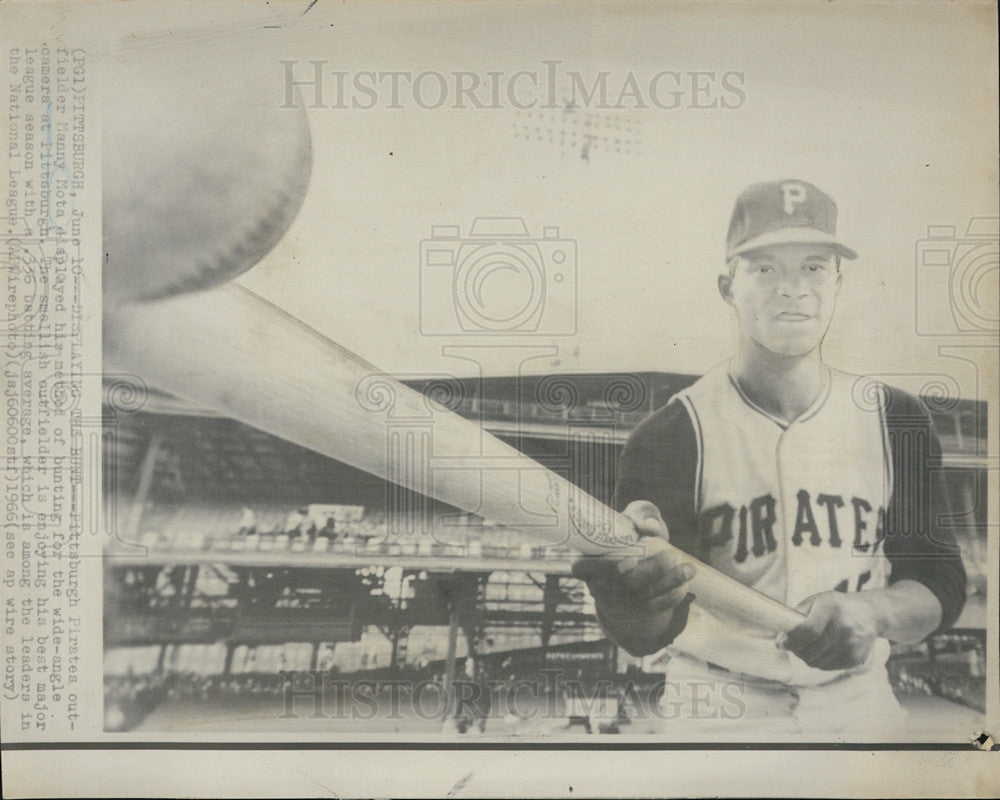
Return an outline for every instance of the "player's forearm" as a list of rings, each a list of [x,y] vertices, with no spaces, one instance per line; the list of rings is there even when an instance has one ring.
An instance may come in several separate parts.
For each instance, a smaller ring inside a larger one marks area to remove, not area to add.
[[[916,580],[902,580],[886,588],[862,592],[858,595],[870,601],[876,612],[878,635],[891,641],[907,644],[919,643],[940,626],[942,615],[941,604],[933,592]]]

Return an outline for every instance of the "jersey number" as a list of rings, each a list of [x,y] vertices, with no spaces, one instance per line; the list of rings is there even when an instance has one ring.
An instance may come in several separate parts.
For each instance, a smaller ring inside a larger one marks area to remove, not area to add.
[[[858,576],[855,591],[861,591],[864,585],[867,583],[871,576],[871,571],[866,571]],[[844,579],[835,587],[835,591],[846,593],[849,591],[850,579]]]

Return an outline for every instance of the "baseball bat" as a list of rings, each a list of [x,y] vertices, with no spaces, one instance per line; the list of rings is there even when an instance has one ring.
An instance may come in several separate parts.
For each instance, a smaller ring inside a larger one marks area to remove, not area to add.
[[[152,385],[194,403],[486,519],[590,555],[629,556],[667,547],[695,568],[689,587],[698,603],[718,613],[776,632],[788,632],[802,621],[803,615],[655,538],[638,539],[633,523],[563,478],[465,418],[394,379],[274,305],[232,282],[212,289],[145,303],[126,303],[106,311],[104,323],[106,369],[136,373]]]

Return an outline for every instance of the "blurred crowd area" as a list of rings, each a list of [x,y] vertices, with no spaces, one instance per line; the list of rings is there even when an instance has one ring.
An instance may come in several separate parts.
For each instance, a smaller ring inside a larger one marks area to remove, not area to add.
[[[897,695],[937,696],[984,713],[986,708],[986,673],[985,630],[955,630],[935,636],[913,647],[899,650],[888,663],[891,682]]]
[[[423,523],[415,522],[412,515],[397,518],[381,510],[358,509],[356,514],[316,516],[303,507],[290,509],[285,506],[256,506],[230,507],[213,503],[186,503],[177,507],[152,507],[143,514],[135,544],[155,552],[203,553],[207,556],[255,552],[315,554],[330,553],[363,556],[402,556],[504,559],[568,559],[573,557],[572,548],[550,544],[522,533],[493,525],[471,514],[458,513],[434,516]]]

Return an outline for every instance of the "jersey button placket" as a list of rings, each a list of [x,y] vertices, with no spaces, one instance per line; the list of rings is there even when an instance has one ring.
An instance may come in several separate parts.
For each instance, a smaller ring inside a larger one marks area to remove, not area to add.
[[[775,447],[775,466],[778,490],[778,507],[777,520],[781,527],[777,533],[781,544],[781,549],[782,568],[784,576],[784,586],[783,601],[787,603],[790,579],[791,561],[791,551],[790,532],[794,526],[794,520],[789,520],[788,490],[786,486],[786,471],[784,463],[784,449],[790,433],[794,431],[795,426],[794,422],[783,428],[777,440]],[[790,676],[792,669],[791,658],[788,652],[782,649],[779,653],[779,659],[788,670]],[[798,695],[790,691],[790,702],[792,710],[798,703]]]

